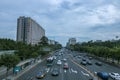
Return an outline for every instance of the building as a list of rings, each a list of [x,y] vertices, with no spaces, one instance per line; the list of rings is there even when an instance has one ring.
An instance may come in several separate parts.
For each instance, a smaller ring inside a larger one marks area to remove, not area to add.
[[[28,44],[32,44],[33,45],[38,43],[43,36],[45,36],[45,30],[35,21],[29,17],[27,17],[21,16],[23,17],[19,17],[17,21],[17,41],[20,42],[18,41],[23,42]]]
[[[55,41],[53,40],[48,40],[48,44],[53,45],[55,45]]]
[[[76,43],[76,38],[70,38],[68,44],[71,45],[69,44],[75,45]]]

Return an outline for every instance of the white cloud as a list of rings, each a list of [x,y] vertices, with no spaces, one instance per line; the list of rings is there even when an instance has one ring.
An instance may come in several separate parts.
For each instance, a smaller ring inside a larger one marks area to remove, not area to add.
[[[117,21],[120,22],[120,6],[117,4],[120,2],[119,0],[115,0],[116,1],[110,0],[30,0],[32,1],[26,0],[17,0],[19,1],[13,0],[10,1],[6,0],[1,0],[0,7],[0,23],[2,26],[0,32],[4,31],[9,32],[11,33],[9,36],[11,37],[11,34],[15,35],[13,36],[12,37],[14,37],[17,35],[14,33],[16,30],[16,25],[17,25],[16,21],[19,16],[29,16],[33,18],[37,22],[44,28],[45,28],[47,36],[69,37],[84,37],[87,39],[99,39],[101,36],[101,39],[105,39],[106,37],[104,36],[112,35],[108,37],[110,37],[114,36],[113,34],[117,35],[118,34],[119,36],[119,31],[117,31],[116,30],[116,28],[111,28],[115,30],[114,31],[108,28],[106,28],[109,33],[103,34],[101,34],[106,32],[107,31],[103,30],[104,28],[97,30],[94,33],[88,30],[100,25],[103,25],[113,24],[117,22]],[[10,32],[11,31],[5,29],[6,26],[8,26],[14,30],[12,33]],[[118,29],[120,28],[118,27],[117,27]],[[7,35],[5,32],[4,36],[5,34]],[[118,3],[116,2],[118,1]],[[101,26],[103,27],[105,26]],[[114,27],[116,27],[115,25]],[[111,30],[111,34],[110,32]],[[87,37],[89,38],[86,38]]]

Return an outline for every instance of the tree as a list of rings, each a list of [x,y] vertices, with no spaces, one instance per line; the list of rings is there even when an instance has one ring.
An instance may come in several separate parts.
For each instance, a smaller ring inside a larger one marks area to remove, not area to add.
[[[40,40],[39,45],[48,45],[48,38],[45,36],[43,36]]]
[[[40,55],[36,52],[34,52],[30,55],[34,58],[35,58],[39,56]]]
[[[11,68],[16,66],[20,60],[21,59],[17,58],[19,57],[14,54],[5,54],[1,55],[2,66],[3,65],[7,67],[6,78],[8,76],[8,72]]]

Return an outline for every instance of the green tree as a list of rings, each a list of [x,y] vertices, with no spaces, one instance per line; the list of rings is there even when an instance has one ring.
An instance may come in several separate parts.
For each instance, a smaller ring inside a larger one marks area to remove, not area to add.
[[[40,55],[36,52],[34,52],[31,54],[32,58],[35,58],[39,56]]]
[[[40,40],[39,45],[44,45],[42,46],[47,45],[48,45],[48,38],[45,36],[43,36]]]
[[[1,55],[2,66],[3,65],[7,67],[6,77],[7,75],[8,77],[8,72],[11,68],[16,66],[20,60],[21,59],[17,58],[19,57],[13,54],[5,54]]]

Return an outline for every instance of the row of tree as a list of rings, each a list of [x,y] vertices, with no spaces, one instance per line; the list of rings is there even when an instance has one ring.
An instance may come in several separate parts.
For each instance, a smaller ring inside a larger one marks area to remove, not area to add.
[[[7,67],[7,75],[10,68],[11,70],[11,68],[16,66],[16,63],[17,65],[20,61],[25,60],[31,58],[37,58],[38,56],[42,56],[46,55],[51,51],[53,51],[61,48],[62,47],[61,44],[48,44],[48,38],[44,36],[45,37],[42,37],[38,45],[33,45],[20,42],[17,42],[13,40],[7,39],[0,39],[0,50],[15,50],[15,54],[6,54],[6,53],[1,55],[0,58],[0,66],[4,65],[5,66]],[[42,49],[47,48],[50,50],[48,51],[46,51]]]
[[[81,44],[70,45],[69,48],[72,50],[80,51],[90,53],[88,54],[94,55],[98,57],[102,57],[106,60],[110,60],[110,58],[113,62],[117,60],[118,64],[120,61],[120,40],[116,40],[114,41],[106,41],[102,42],[101,40],[100,42],[94,41],[96,42],[91,41],[85,42]]]

